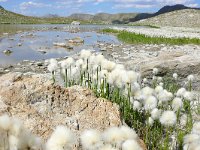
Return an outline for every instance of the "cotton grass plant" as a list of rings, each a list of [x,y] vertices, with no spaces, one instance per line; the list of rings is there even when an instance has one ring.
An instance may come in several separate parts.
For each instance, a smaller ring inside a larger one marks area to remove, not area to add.
[[[86,150],[135,150],[136,147],[138,150],[142,149],[141,145],[140,145],[138,137],[135,131],[127,126],[115,127],[111,127],[106,129],[102,132],[92,129],[86,130],[80,133],[80,137],[76,136],[74,132],[65,126],[61,125],[56,127],[46,142],[42,141],[41,138],[34,135],[28,130],[24,127],[22,122],[16,118],[10,117],[7,114],[0,116],[0,149],[3,150],[70,150],[78,146],[79,146],[79,149]]]
[[[199,107],[198,99],[195,98],[192,91],[193,87],[192,84],[195,79],[193,75],[189,75],[187,79],[188,80],[186,86],[182,87],[178,84],[179,80],[177,73],[172,74],[171,77],[163,78],[158,76],[159,74],[159,68],[152,68],[152,77],[141,79],[141,74],[138,72],[126,69],[122,64],[118,64],[106,59],[102,54],[94,54],[88,50],[84,50],[80,52],[80,57],[76,60],[69,58],[61,63],[60,70],[66,70],[61,74],[64,75],[65,87],[76,85],[80,85],[92,89],[95,93],[97,97],[102,97],[110,100],[111,102],[116,103],[120,106],[121,115],[124,121],[132,128],[134,128],[139,137],[144,141],[148,149],[182,149],[184,145],[184,136],[191,132],[194,122],[193,116]],[[111,146],[115,148],[122,143],[119,132],[113,132],[118,129],[113,128],[106,131],[108,139],[103,140],[108,143],[104,148]],[[93,131],[85,133],[85,137],[91,137],[96,135],[96,138],[99,139],[96,132]],[[129,141],[122,146],[124,150],[131,143]],[[98,147],[95,141],[90,142],[97,147]],[[74,61],[66,62],[70,59]],[[89,146],[83,144],[86,148]],[[95,140],[95,137],[90,139]]]

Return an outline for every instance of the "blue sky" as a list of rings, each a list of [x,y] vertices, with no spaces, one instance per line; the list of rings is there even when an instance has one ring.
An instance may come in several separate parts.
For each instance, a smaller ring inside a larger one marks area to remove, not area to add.
[[[57,14],[61,16],[67,16],[73,13],[87,13],[94,14],[102,12],[111,13],[117,13],[121,12],[125,13],[132,12],[155,12],[164,5],[183,4],[189,6],[195,7],[199,7],[200,5],[200,0],[0,0],[0,5],[4,7],[5,9],[18,13],[26,15],[41,16],[43,16],[49,14]]]

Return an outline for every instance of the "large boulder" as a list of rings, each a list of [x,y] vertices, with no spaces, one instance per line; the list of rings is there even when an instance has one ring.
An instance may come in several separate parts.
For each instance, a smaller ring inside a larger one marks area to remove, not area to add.
[[[60,125],[64,125],[71,129],[78,137],[84,130],[89,129],[96,129],[102,131],[110,127],[115,126],[120,126],[123,124],[121,119],[118,105],[114,104],[109,101],[105,99],[96,97],[91,90],[78,86],[74,86],[69,88],[65,88],[58,85],[52,85],[50,78],[50,74],[38,74],[28,73],[24,74],[20,73],[9,73],[4,75],[0,76],[0,115],[5,114],[5,113],[18,118],[22,120],[26,128],[31,130],[35,134],[41,137],[45,141],[49,138],[56,126]],[[145,149],[146,149],[145,145],[143,141],[138,139],[138,143]],[[77,143],[73,150],[81,149],[80,145]]]
[[[22,120],[27,128],[32,130],[36,134],[40,136],[44,139],[48,138],[52,132],[52,130],[58,125],[66,125],[78,135],[81,132],[86,129],[95,128],[93,129],[103,130],[111,126],[120,126],[122,123],[120,117],[119,107],[105,99],[95,97],[91,90],[77,86],[72,87],[67,89],[60,86],[54,86],[46,75],[23,75],[20,73],[10,73],[4,75],[0,77],[0,115],[6,113],[19,118]]]

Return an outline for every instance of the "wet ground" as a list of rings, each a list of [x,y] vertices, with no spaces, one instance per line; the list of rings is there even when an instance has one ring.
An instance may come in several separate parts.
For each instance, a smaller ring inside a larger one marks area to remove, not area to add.
[[[63,25],[48,25],[46,26],[39,25],[35,26],[28,26],[30,27],[24,26],[25,33],[22,31],[20,27],[16,27],[16,28],[12,30],[13,32],[9,32],[10,30],[4,30],[3,36],[0,40],[0,66],[12,65],[25,60],[35,61],[47,59],[52,58],[57,58],[64,57],[78,53],[81,49],[89,49],[97,51],[102,50],[97,46],[101,43],[114,44],[120,44],[116,37],[112,35],[103,34],[95,32],[102,28],[106,26],[86,26],[74,27]],[[69,43],[68,41],[78,37],[85,41],[82,43],[70,43],[70,48],[68,47],[62,47],[56,46],[52,43]],[[14,30],[17,33],[14,34]]]

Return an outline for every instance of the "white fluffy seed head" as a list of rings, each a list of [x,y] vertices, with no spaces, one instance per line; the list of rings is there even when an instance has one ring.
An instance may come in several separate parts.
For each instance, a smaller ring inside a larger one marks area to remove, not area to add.
[[[197,134],[200,136],[200,121],[198,122],[196,122],[193,124],[192,133]]]
[[[154,121],[152,117],[149,117],[147,121],[147,125],[148,123],[151,127],[153,125]]]
[[[109,144],[118,144],[122,142],[123,140],[123,135],[122,130],[118,129],[120,128],[114,127],[110,127],[112,128],[109,128],[104,131],[103,138],[104,142],[108,143]]]
[[[137,90],[139,91],[134,92],[134,99],[141,101],[143,101],[146,97],[147,96],[143,95],[142,90]]]
[[[91,51],[89,50],[87,50],[83,49],[80,53],[80,57],[85,60],[87,60],[91,55]]]
[[[68,66],[72,66],[74,62],[74,59],[72,57],[68,57],[66,60],[66,61],[68,65]]]
[[[149,96],[145,101],[145,102],[144,106],[145,110],[151,110],[157,107],[157,99],[153,96]]]
[[[141,88],[140,89],[140,84],[136,82],[133,82],[131,85],[131,91],[132,95],[135,95],[135,92],[139,91]]]
[[[96,56],[96,63],[97,65],[101,65],[101,64],[104,60],[105,59],[103,55],[100,54]]]
[[[161,91],[158,95],[158,99],[163,102],[165,102],[169,101],[173,98],[173,94],[172,93],[167,91],[168,90],[165,90]]]
[[[134,101],[133,104],[133,109],[136,110],[140,110],[141,108],[141,103],[138,101]]]
[[[200,136],[196,134],[189,134],[185,136],[184,137],[184,144],[190,144],[194,142],[196,142],[200,140]]]
[[[183,127],[185,127],[187,123],[187,116],[188,115],[184,114],[180,117],[180,125]]]
[[[38,150],[42,149],[42,143],[40,138],[35,136],[36,135],[34,135],[28,130],[23,130],[21,134],[20,134],[18,146],[18,149],[21,149],[26,150],[24,149]]]
[[[18,137],[19,137],[19,136],[22,132],[23,130],[24,132],[24,128],[22,123],[19,119],[15,118],[12,118],[12,123],[10,129],[10,134],[15,136]]]
[[[181,88],[177,91],[176,96],[179,97],[183,97],[185,92],[186,92],[186,89],[185,88]]]
[[[129,140],[125,141],[122,145],[122,150],[142,150],[142,149],[136,140]]]
[[[154,108],[151,112],[151,117],[155,120],[160,118],[161,114],[161,110],[157,109],[159,108]]]
[[[106,70],[101,70],[100,75],[101,80],[102,79],[107,78],[108,74],[108,71]]]
[[[50,63],[47,68],[50,72],[56,71],[58,68],[58,64],[57,60],[52,58],[52,59],[49,60]]]
[[[177,97],[173,99],[172,104],[172,109],[175,111],[177,111],[182,108],[183,104],[182,99],[178,97]]]
[[[56,59],[53,58],[49,60],[49,63],[52,64],[57,64],[58,63]]]
[[[194,82],[194,75],[190,75],[187,77],[188,81],[192,82],[193,80]]]
[[[58,68],[58,64],[56,63],[50,63],[47,68],[49,71],[50,72],[56,71]]]
[[[98,149],[101,150],[119,150],[113,147],[111,146],[113,145],[108,144],[106,145],[104,145]]]
[[[121,70],[125,70],[125,68],[123,64],[116,64],[116,67],[114,68]]]
[[[5,115],[0,116],[0,129],[7,131],[10,129],[11,125],[12,121],[11,123],[11,119],[7,114],[3,114]]]
[[[65,147],[70,147],[74,142],[75,141],[75,137],[73,133],[68,128],[64,126],[57,126],[55,130],[52,134],[48,141],[47,142],[47,146],[46,144],[47,149],[54,150],[52,149],[59,148],[57,149],[61,148],[60,149],[64,147],[67,148]]]
[[[162,92],[163,91],[163,87],[159,85],[160,86],[156,86],[155,91],[157,94]]]
[[[155,90],[149,87],[144,87],[142,90],[142,94],[147,97],[153,95],[154,91]]]
[[[130,81],[130,83],[137,82],[138,76],[138,74],[136,72],[132,71],[127,71],[127,75]]]
[[[144,78],[143,81],[143,83],[148,83],[148,82],[147,78]]]
[[[63,69],[69,68],[68,67],[68,65],[66,60],[64,60],[60,62],[62,70]]]
[[[116,65],[114,62],[106,60],[105,58],[102,62],[102,65],[101,65],[103,69],[108,70],[106,71],[111,72],[113,69],[114,71],[114,69]]]
[[[163,84],[165,83],[161,82],[158,84],[163,87],[165,85]]]
[[[82,59],[78,59],[80,60],[77,60],[75,64],[76,66],[77,67],[82,68],[83,63],[84,63]]]
[[[191,101],[193,100],[193,96],[192,92],[186,91],[185,92],[183,95],[184,99]]]
[[[200,141],[195,141],[197,142],[194,142],[190,144],[185,144],[188,146],[184,149],[182,150],[200,150]]]
[[[90,129],[92,130],[87,130],[82,133],[81,138],[80,136],[82,146],[86,149],[93,148],[97,148],[100,143],[101,145],[101,140],[100,133],[98,131],[94,130]]]
[[[9,135],[9,139],[8,139],[10,150],[17,150],[18,148],[19,142],[19,138],[13,135]]]
[[[135,130],[130,128],[130,127],[125,126],[121,126],[120,129],[122,133],[123,141],[125,141],[129,139],[133,139],[133,140],[137,139],[138,136],[137,135],[135,131],[133,131]]]
[[[95,65],[96,61],[96,56],[95,55],[91,55],[89,58],[89,65],[91,66]]]
[[[165,126],[172,126],[176,124],[176,119],[177,121],[176,115],[174,111],[164,111],[161,116],[160,119],[161,124]]]
[[[70,66],[72,66],[74,62],[74,59],[71,57],[70,57],[65,60],[61,61],[61,68],[64,69],[70,68]]]
[[[162,80],[162,77],[158,77],[157,80],[159,84]]]
[[[157,80],[157,76],[153,76],[152,79],[152,80],[156,81]]]
[[[173,73],[173,77],[176,81],[178,77],[178,74],[177,73]]]
[[[158,74],[158,68],[153,68],[153,74],[156,75]]]

